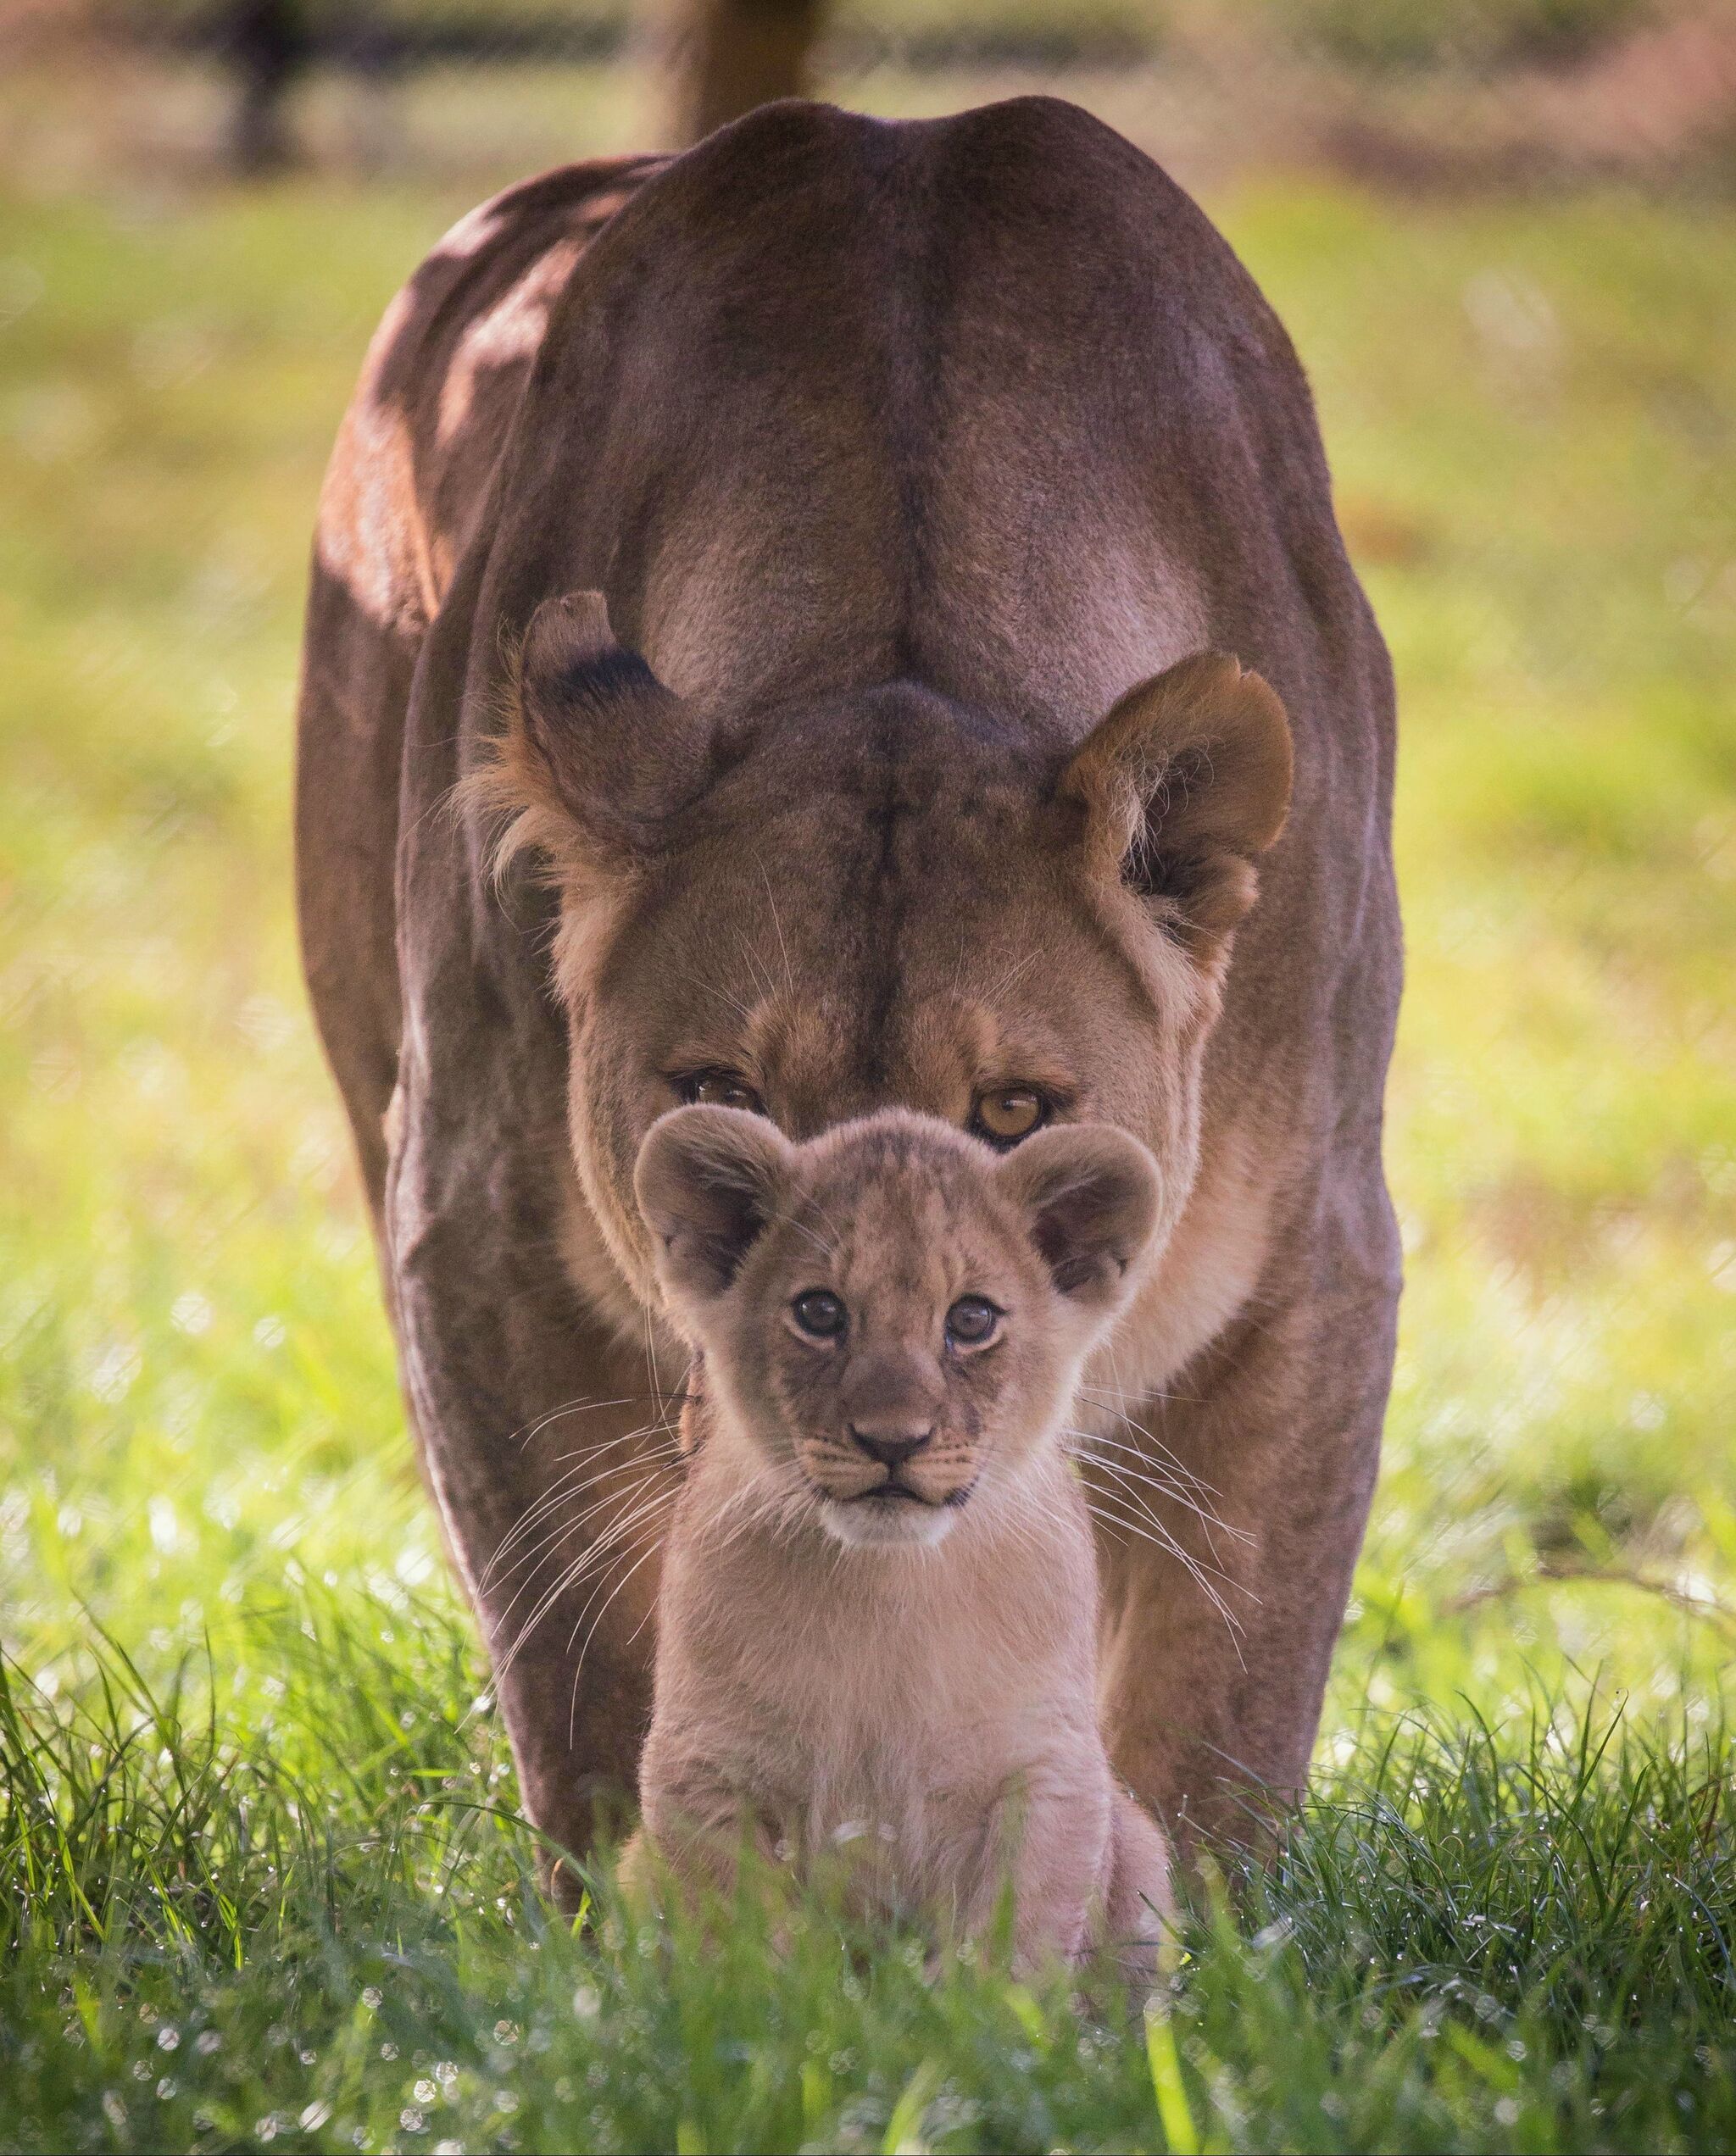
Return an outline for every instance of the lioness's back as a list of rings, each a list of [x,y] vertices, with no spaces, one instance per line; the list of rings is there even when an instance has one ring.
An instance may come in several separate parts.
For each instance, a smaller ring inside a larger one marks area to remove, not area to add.
[[[579,266],[551,322],[546,365],[524,405],[511,545],[573,534],[576,582],[589,575],[587,530],[626,536],[627,557],[612,556],[617,628],[684,692],[796,694],[907,675],[1031,725],[1080,734],[1127,683],[1214,639],[1259,664],[1296,625],[1296,558],[1338,563],[1342,595],[1321,577],[1310,601],[1352,604],[1305,386],[1283,332],[1210,224],[1148,158],[1074,106],[1028,97],[938,121],[883,123],[806,103],[765,108],[649,178]]]

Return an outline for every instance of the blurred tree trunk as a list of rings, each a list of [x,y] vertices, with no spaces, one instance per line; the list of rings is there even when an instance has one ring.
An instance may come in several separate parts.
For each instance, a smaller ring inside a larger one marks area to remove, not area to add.
[[[253,175],[291,163],[294,149],[284,113],[288,91],[311,56],[311,34],[301,0],[227,0],[220,13],[223,52],[239,80],[231,141],[233,162],[240,171]]]
[[[676,0],[670,18],[669,51],[672,73],[674,140],[685,146],[767,101],[809,94],[811,57],[824,11],[824,0]]]

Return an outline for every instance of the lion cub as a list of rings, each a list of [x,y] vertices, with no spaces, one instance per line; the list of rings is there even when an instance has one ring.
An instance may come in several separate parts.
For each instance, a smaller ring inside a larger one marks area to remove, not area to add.
[[[1164,1838],[1111,1774],[1094,1708],[1097,1585],[1090,1519],[1060,1435],[1083,1358],[1124,1303],[1159,1211],[1155,1165],[1138,1141],[1111,1129],[1069,1125],[1038,1134],[1005,1156],[936,1120],[887,1112],[795,1146],[762,1117],[704,1105],[667,1114],[645,1139],[636,1181],[669,1308],[697,1352],[689,1473],[664,1551],[653,1717],[640,1782],[646,1834],[676,1870],[726,1882],[746,1832],[766,1852],[844,1869],[859,1906],[926,1909],[968,1934],[985,1929],[1010,1880],[1017,1959],[1077,1959],[1100,1940],[1139,1973],[1149,1964],[1168,1892]]]

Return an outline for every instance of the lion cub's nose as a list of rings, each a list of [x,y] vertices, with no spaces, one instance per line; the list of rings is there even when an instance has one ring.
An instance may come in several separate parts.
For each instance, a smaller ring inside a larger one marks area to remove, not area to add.
[[[839,1406],[853,1442],[871,1459],[893,1469],[930,1443],[943,1399],[943,1381],[932,1361],[907,1342],[865,1343],[850,1359],[843,1375]]]
[[[889,1468],[895,1468],[931,1443],[933,1433],[932,1425],[920,1430],[887,1428],[876,1425],[866,1429],[853,1422],[849,1426],[849,1434],[855,1444],[872,1459]]]

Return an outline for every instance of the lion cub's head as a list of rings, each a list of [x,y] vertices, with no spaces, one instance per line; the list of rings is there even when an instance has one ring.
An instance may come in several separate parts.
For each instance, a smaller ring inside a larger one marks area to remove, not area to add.
[[[1083,1357],[1126,1299],[1159,1217],[1158,1170],[1143,1146],[1109,1126],[1056,1126],[1004,1156],[936,1120],[894,1110],[840,1126],[805,1144],[792,1144],[767,1119],[726,1107],[697,1106],[666,1114],[649,1132],[637,1161],[637,1195],[656,1246],[659,1277],[674,1319],[703,1356],[723,1441],[751,1448],[753,1462],[844,1543],[938,1543],[967,1506],[1004,1502],[1062,1424]]]

